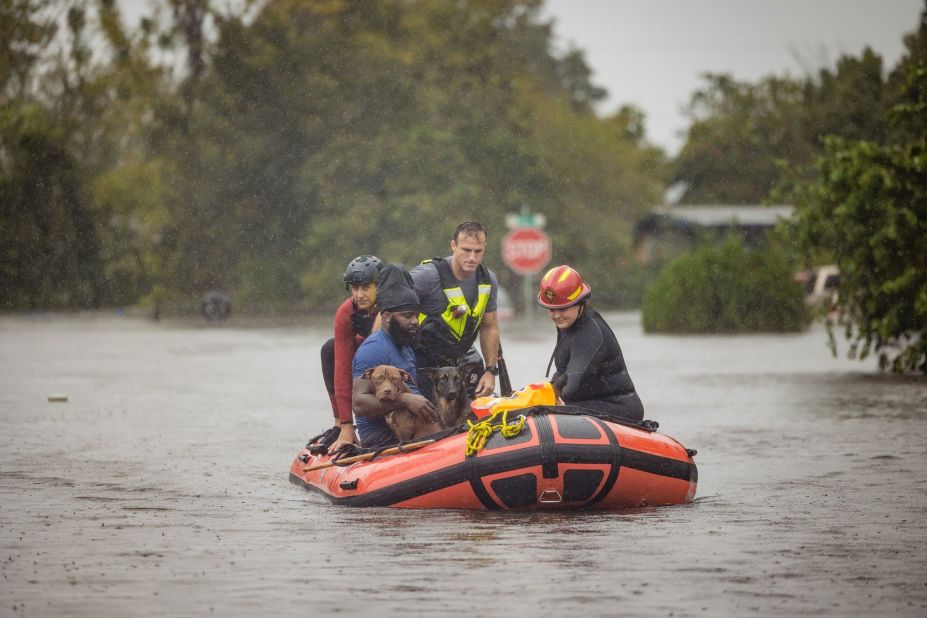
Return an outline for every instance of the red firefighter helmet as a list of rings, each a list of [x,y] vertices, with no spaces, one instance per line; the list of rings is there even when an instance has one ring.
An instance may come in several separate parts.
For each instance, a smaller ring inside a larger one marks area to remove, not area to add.
[[[591,287],[584,282],[580,274],[574,269],[566,265],[559,265],[549,270],[541,279],[539,293],[537,297],[538,304],[549,309],[564,309],[579,303],[591,294]]]

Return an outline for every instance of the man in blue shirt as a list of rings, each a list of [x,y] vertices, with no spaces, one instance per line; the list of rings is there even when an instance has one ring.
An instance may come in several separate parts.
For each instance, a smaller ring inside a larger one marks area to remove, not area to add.
[[[436,419],[434,405],[419,393],[416,383],[408,384],[410,392],[401,393],[395,401],[380,402],[374,394],[369,379],[363,377],[364,372],[380,365],[392,365],[408,373],[415,381],[417,377],[414,347],[419,331],[418,316],[421,309],[418,298],[412,287],[412,279],[399,265],[389,264],[380,271],[377,286],[377,305],[381,314],[381,328],[364,340],[355,353],[352,369],[353,382],[352,405],[356,420],[358,437],[363,447],[377,447],[399,442],[383,418],[393,410],[404,408],[415,416],[418,434],[438,432],[441,428]]]

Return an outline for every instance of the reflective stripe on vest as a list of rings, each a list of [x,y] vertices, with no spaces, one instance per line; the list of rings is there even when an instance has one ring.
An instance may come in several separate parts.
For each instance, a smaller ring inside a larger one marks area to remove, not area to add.
[[[423,313],[419,316],[423,343],[427,343],[433,335],[456,348],[461,343],[466,349],[472,344],[479,329],[491,294],[492,286],[488,272],[484,266],[480,265],[477,270],[477,297],[474,307],[469,306],[448,262],[442,258],[436,258],[421,263],[434,263],[438,273],[448,303],[442,314],[429,316]]]
[[[475,320],[473,329],[478,331],[490,297],[491,284],[478,284],[478,293],[476,305],[471,309],[468,305],[465,297],[460,287],[449,288],[443,290],[448,300],[448,306],[440,316],[450,331],[458,341],[462,338],[466,330],[468,317]],[[424,321],[427,316],[421,313],[420,322]]]

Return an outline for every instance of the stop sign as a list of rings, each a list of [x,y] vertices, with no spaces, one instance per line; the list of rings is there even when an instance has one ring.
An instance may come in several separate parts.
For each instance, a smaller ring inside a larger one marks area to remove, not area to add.
[[[543,230],[536,228],[522,227],[509,232],[502,240],[502,253],[503,259],[510,269],[518,274],[528,275],[537,273],[548,264],[551,258],[551,242],[549,237]]]

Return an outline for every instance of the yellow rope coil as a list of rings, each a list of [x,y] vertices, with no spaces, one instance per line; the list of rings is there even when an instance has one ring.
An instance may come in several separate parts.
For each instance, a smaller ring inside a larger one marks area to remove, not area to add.
[[[498,410],[485,420],[475,423],[468,420],[469,427],[465,455],[470,456],[481,450],[495,430],[499,430],[503,437],[510,438],[517,436],[524,426],[526,419],[525,415],[519,415],[518,421],[508,425],[507,416],[508,410]],[[501,422],[495,425],[492,424],[495,419],[501,415]]]

